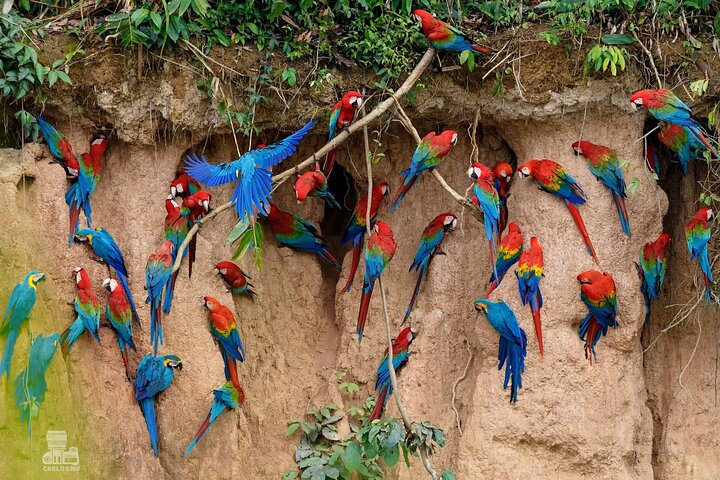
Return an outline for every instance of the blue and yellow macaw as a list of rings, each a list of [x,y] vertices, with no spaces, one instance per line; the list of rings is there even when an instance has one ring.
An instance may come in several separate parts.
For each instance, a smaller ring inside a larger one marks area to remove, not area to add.
[[[77,314],[76,318],[61,335],[60,342],[63,348],[66,348],[68,353],[70,352],[74,343],[86,329],[99,343],[100,339],[98,334],[101,310],[99,300],[92,287],[92,284],[89,276],[83,268],[78,267],[74,269],[77,292],[74,302],[75,310]]]
[[[238,159],[231,162],[218,165],[210,165],[204,157],[200,158],[194,155],[188,157],[185,170],[193,178],[212,187],[235,181],[238,181],[231,200],[240,219],[248,218],[252,222],[257,218],[257,214],[267,215],[263,205],[267,205],[271,198],[272,179],[271,174],[271,168],[283,161],[295,152],[299,143],[316,122],[313,118],[297,132],[276,143],[261,149],[252,150],[244,154]]]
[[[214,400],[209,413],[195,436],[186,449],[184,456],[188,456],[199,441],[203,438],[207,431],[217,418],[223,413],[230,410],[236,409],[244,403],[245,397],[243,390],[239,385],[235,385],[232,381],[228,381],[217,389],[213,390]]]
[[[59,336],[56,332],[45,337],[41,334],[34,338],[30,348],[28,364],[15,379],[15,393],[16,405],[20,411],[20,422],[27,422],[27,434],[31,436],[31,420],[39,415],[39,407],[44,401],[47,385],[45,378],[46,372],[55,354],[59,341]]]
[[[168,355],[157,357],[147,354],[139,363],[136,373],[135,385],[136,399],[139,404],[145,418],[154,454],[158,457],[158,432],[154,401],[156,396],[168,388],[172,383],[174,376],[174,369],[182,370],[182,364],[180,358],[175,355]]]
[[[494,302],[484,299],[479,299],[474,302],[477,313],[483,312],[491,326],[500,334],[498,357],[498,370],[502,369],[504,363],[506,367],[503,388],[507,388],[509,380],[511,384],[510,404],[516,402],[518,389],[522,388],[522,375],[524,371],[527,341],[525,332],[519,325],[513,311],[504,301]]]
[[[11,294],[0,328],[0,336],[7,337],[4,349],[2,360],[0,360],[0,378],[4,373],[10,379],[10,371],[14,348],[16,342],[19,336],[20,330],[25,323],[29,320],[30,313],[36,302],[37,286],[39,282],[44,281],[45,277],[44,273],[37,270],[33,270],[24,277],[23,281],[16,285]]]
[[[134,319],[141,324],[127,280],[128,275],[123,255],[118,245],[109,233],[103,227],[98,227],[94,229],[84,228],[77,231],[75,236],[80,241],[87,241],[90,246],[97,256],[114,270],[129,302],[131,307]]]

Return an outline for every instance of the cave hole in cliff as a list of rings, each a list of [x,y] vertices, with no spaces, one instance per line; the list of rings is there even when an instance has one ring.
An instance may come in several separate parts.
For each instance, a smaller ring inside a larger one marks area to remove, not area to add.
[[[328,179],[328,189],[342,207],[341,209],[332,208],[325,202],[323,219],[320,223],[321,230],[323,237],[328,243],[332,254],[341,264],[343,256],[352,248],[349,244],[341,245],[341,239],[357,201],[357,197],[355,181],[348,170],[336,162]],[[341,272],[328,266],[325,273],[337,283]]]

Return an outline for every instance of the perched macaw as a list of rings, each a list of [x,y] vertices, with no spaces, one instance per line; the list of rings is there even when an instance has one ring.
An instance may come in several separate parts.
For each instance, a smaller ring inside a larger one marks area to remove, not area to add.
[[[117,244],[110,234],[103,227],[98,227],[94,229],[85,228],[77,231],[75,237],[82,242],[87,241],[90,246],[96,255],[110,267],[114,270],[129,302],[132,312],[133,317],[140,325],[140,321],[127,280],[128,275],[122,252]]]
[[[162,311],[163,291],[171,290],[172,279],[173,257],[174,245],[172,241],[168,240],[163,243],[159,250],[148,258],[145,275],[146,287],[148,294],[145,304],[150,304],[150,316],[151,320],[150,333],[150,339],[154,349],[154,355],[157,355],[158,343],[163,344],[162,327]]]
[[[617,319],[617,307],[616,288],[613,278],[606,272],[601,272],[594,270],[588,270],[576,276],[581,285],[581,298],[588,308],[588,313],[581,322],[578,332],[579,338],[585,342],[585,357],[591,361],[596,357],[595,346],[602,336],[606,335],[609,327],[616,327],[620,324]]]
[[[436,255],[444,254],[440,248],[441,243],[447,233],[453,230],[457,224],[457,217],[454,213],[447,212],[439,215],[432,220],[423,231],[417,251],[409,271],[416,270],[417,274],[417,278],[416,285],[402,323],[408,319],[413,309],[422,284],[428,273],[429,265],[432,258]]]
[[[530,304],[540,355],[544,357],[544,349],[542,337],[541,318],[540,310],[543,304],[543,300],[539,285],[541,278],[544,276],[543,271],[544,264],[543,259],[543,251],[537,237],[531,237],[530,242],[530,249],[522,252],[519,259],[518,268],[515,273],[517,277],[520,297],[523,305]]]
[[[85,214],[88,228],[92,228],[91,207],[90,199],[99,181],[102,171],[102,159],[105,153],[107,145],[107,141],[104,136],[100,135],[93,140],[89,152],[84,153],[79,158],[79,173],[76,182],[71,185],[66,192],[65,199],[69,209],[69,231],[68,244],[71,248],[75,234],[79,227],[79,217],[81,209]]]
[[[341,243],[345,244],[351,241],[353,242],[353,253],[350,273],[347,280],[346,284],[343,288],[343,293],[347,293],[351,288],[360,260],[360,256],[362,249],[364,236],[366,232],[366,220],[368,201],[368,195],[364,195],[360,200],[354,210],[350,220],[341,239]],[[372,194],[370,202],[370,223],[373,224],[382,200],[389,191],[389,186],[387,182],[383,182],[373,185]]]
[[[186,197],[183,201],[179,211],[180,215],[187,218],[191,226],[205,215],[211,211],[210,203],[212,199],[212,196],[208,191],[200,190]]]
[[[495,180],[494,185],[498,193],[500,208],[500,212],[498,224],[500,233],[501,235],[507,225],[508,213],[507,200],[510,194],[509,192],[514,172],[511,165],[505,162],[499,162],[494,165],[492,170]]]
[[[10,371],[14,348],[16,342],[19,336],[20,330],[24,324],[28,321],[31,311],[35,304],[38,283],[45,280],[45,274],[37,270],[33,270],[24,277],[23,281],[17,284],[12,291],[0,328],[0,336],[7,337],[4,349],[2,360],[0,360],[0,378],[4,373],[10,379]]]
[[[60,342],[63,348],[66,348],[69,354],[74,343],[86,329],[99,343],[100,339],[98,333],[100,321],[101,309],[99,300],[92,287],[92,283],[88,274],[83,268],[77,267],[74,270],[77,293],[74,302],[74,307],[77,314],[76,318],[61,335]]]
[[[222,261],[215,265],[215,273],[220,275],[228,286],[230,292],[234,295],[246,295],[253,299],[257,298],[257,294],[251,289],[255,287],[248,282],[249,276],[233,262],[227,261]]]
[[[215,165],[210,165],[204,157],[200,158],[195,155],[189,156],[186,163],[186,169],[187,173],[201,182],[212,187],[235,181],[237,184],[231,200],[241,220],[247,217],[250,221],[254,221],[259,213],[265,216],[265,210],[262,206],[269,204],[271,197],[272,180],[270,169],[292,155],[296,150],[299,143],[315,123],[314,118],[295,133],[274,144],[262,149],[251,150],[232,162]]]
[[[709,258],[708,245],[711,235],[711,231],[709,223],[714,217],[714,212],[709,208],[701,208],[685,227],[685,233],[688,249],[691,255],[691,260],[698,260],[699,264],[704,276],[705,284],[705,294],[709,304],[712,300],[712,287],[714,282]]]
[[[70,143],[50,124],[45,120],[41,114],[38,114],[37,119],[39,129],[48,146],[50,152],[55,159],[52,163],[57,163],[61,165],[65,171],[68,178],[77,178],[80,168],[78,158],[73,152]]]
[[[201,190],[200,184],[196,180],[180,169],[177,173],[175,178],[170,185],[170,194],[173,199],[177,197],[185,198]]]
[[[129,367],[128,348],[137,351],[132,336],[132,316],[131,309],[126,296],[121,288],[118,288],[118,282],[114,279],[108,278],[103,281],[103,286],[109,293],[109,297],[106,309],[106,315],[117,335],[117,339],[126,374],[128,379],[132,384],[132,380]]]
[[[510,404],[516,402],[518,389],[522,388],[522,373],[524,372],[527,341],[525,332],[519,325],[512,309],[503,301],[493,302],[486,299],[477,299],[474,304],[479,316],[482,311],[490,324],[500,335],[498,357],[498,370],[501,370],[505,363],[505,372],[503,388],[506,389],[509,381],[511,382]]]
[[[352,122],[358,109],[362,107],[363,97],[361,93],[351,90],[346,93],[342,98],[334,104],[330,113],[329,134],[328,141],[332,140],[341,132],[348,128]],[[337,149],[333,149],[328,153],[323,168],[324,175],[329,178],[331,172],[334,165],[337,153]]]
[[[639,271],[641,279],[641,291],[645,300],[646,308],[646,313],[645,322],[649,324],[651,301],[658,299],[665,276],[667,261],[666,250],[671,240],[670,234],[662,233],[656,241],[645,244],[640,257]]]
[[[164,240],[173,242],[173,265],[177,257],[179,249],[187,236],[191,227],[188,219],[180,214],[180,208],[171,195],[166,198],[165,206],[167,214],[165,220],[163,234]],[[169,313],[171,308],[175,284],[179,270],[172,275],[172,279],[165,291],[165,297],[163,303],[163,313]],[[188,251],[186,247],[182,254],[184,258]]]
[[[377,375],[375,387],[377,394],[374,408],[369,419],[370,421],[381,418],[388,398],[392,392],[392,388],[388,360],[388,349],[386,348],[380,364],[377,370]],[[417,335],[417,331],[410,327],[404,327],[392,343],[392,364],[396,374],[407,363],[409,356],[409,346]]]
[[[30,348],[28,364],[14,380],[16,405],[20,411],[20,422],[27,422],[27,434],[31,436],[31,420],[39,415],[39,407],[44,402],[47,386],[45,375],[54,356],[59,342],[59,336],[56,332],[47,336],[39,335],[34,338]]]
[[[205,296],[203,305],[208,309],[210,324],[210,330],[213,337],[217,343],[224,363],[226,380],[230,381],[239,388],[240,386],[237,373],[237,366],[236,361],[244,362],[246,355],[233,313],[229,308],[223,305],[216,299],[209,296]]]
[[[340,205],[328,188],[327,177],[319,168],[319,164],[316,164],[316,170],[306,172],[299,176],[294,186],[296,197],[298,202],[302,202],[309,196],[324,199],[331,208],[341,209]]]
[[[696,158],[702,158],[702,152],[705,147],[692,131],[690,127],[662,122],[659,123],[663,126],[658,134],[659,141],[676,154],[681,166],[684,176],[687,172],[687,168],[690,161]]]
[[[540,189],[561,198],[565,203],[576,225],[582,236],[587,249],[595,262],[599,266],[599,262],[588,233],[577,206],[586,203],[586,195],[578,184],[564,169],[561,165],[552,160],[529,160],[518,167],[518,172],[521,177],[532,176]]]
[[[668,89],[645,89],[634,93],[630,98],[631,105],[634,109],[646,107],[651,116],[663,122],[688,127],[688,131],[702,143],[705,147],[709,149],[715,158],[718,158],[718,153],[705,136],[703,135],[702,128],[695,120],[691,118],[692,113],[690,108]]]
[[[659,179],[661,172],[660,156],[658,151],[654,144],[648,143],[646,148],[645,155],[645,165],[648,170],[653,177],[657,180]]]
[[[512,221],[508,226],[508,231],[500,242],[495,263],[495,267],[488,283],[486,298],[498,287],[509,268],[518,261],[523,250],[523,236],[517,224]]]
[[[431,46],[436,49],[456,52],[460,52],[468,50],[479,53],[488,55],[494,53],[491,49],[477,45],[467,38],[467,35],[458,29],[436,18],[430,13],[421,9],[417,9],[412,12],[413,17],[420,22],[423,32]]]
[[[140,362],[137,368],[135,383],[135,395],[145,419],[150,438],[153,451],[156,457],[158,456],[158,432],[154,401],[156,396],[168,388],[172,383],[174,376],[174,369],[182,370],[182,364],[180,358],[175,355],[167,355],[158,357],[147,354]]]
[[[621,166],[616,154],[612,149],[601,145],[597,145],[587,141],[578,141],[572,144],[572,147],[576,153],[586,158],[589,169],[594,176],[610,190],[617,209],[623,231],[628,237],[632,236],[627,212],[624,199],[626,198],[626,187]]]
[[[398,190],[391,207],[389,211],[394,212],[400,202],[424,172],[433,170],[441,163],[458,141],[458,132],[451,130],[446,130],[438,134],[431,132],[425,136],[417,146],[408,169],[402,171],[403,183]]]
[[[270,202],[266,218],[273,234],[281,246],[307,252],[316,253],[322,258],[336,268],[340,269],[341,265],[330,253],[327,245],[324,240],[320,235],[316,227],[306,220],[298,216],[280,210],[274,203]]]
[[[497,242],[500,235],[499,223],[500,215],[500,201],[498,192],[494,186],[495,180],[493,172],[487,167],[480,163],[473,163],[467,172],[468,177],[474,181],[471,202],[479,206],[483,212],[483,218],[486,238],[487,238],[490,250],[491,259],[495,259],[497,248]]]
[[[185,451],[184,456],[188,456],[199,441],[203,438],[207,431],[217,418],[223,413],[227,411],[236,409],[244,403],[245,397],[244,392],[240,386],[229,381],[213,391],[214,400],[210,410],[206,418],[193,439],[190,443]]]
[[[365,268],[363,290],[360,303],[356,333],[358,337],[358,341],[361,343],[365,326],[371,298],[375,282],[380,276],[387,266],[395,253],[397,244],[392,231],[388,224],[380,221],[375,223],[367,243],[367,247],[365,251]]]

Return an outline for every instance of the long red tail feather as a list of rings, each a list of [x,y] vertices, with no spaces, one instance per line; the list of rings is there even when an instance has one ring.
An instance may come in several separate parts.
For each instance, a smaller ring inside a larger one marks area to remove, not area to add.
[[[423,279],[425,275],[425,271],[421,266],[417,273],[417,279],[415,287],[408,307],[406,311],[405,316],[401,324],[401,325],[405,323],[409,317],[415,305],[422,283]]]
[[[132,385],[132,379],[129,366],[129,362],[127,348],[121,350],[121,354],[126,374],[126,376],[128,380]]]
[[[360,257],[362,246],[362,242],[359,242],[354,246],[353,251],[352,261],[350,273],[346,283],[342,290],[343,293],[347,293],[350,289],[354,280],[355,275],[360,261]]]
[[[382,400],[386,400],[385,395],[386,397],[387,387],[383,387],[378,393],[376,397],[376,403],[370,417],[370,421],[381,418],[384,410],[385,402]]]
[[[327,155],[326,160],[323,167],[323,172],[325,177],[329,178],[331,172],[335,162],[337,154],[337,149],[332,149]]]
[[[69,242],[72,246],[72,241],[74,237],[76,229],[78,225],[79,217],[81,209],[79,203],[73,202],[70,210],[69,227]]]
[[[225,355],[226,368],[227,368],[229,374],[230,380],[236,388],[236,389],[241,390],[238,377],[236,360],[230,355]]]
[[[358,339],[359,344],[362,340],[362,339],[366,322],[371,298],[373,290],[372,291],[372,287],[366,294],[364,290],[361,299],[356,332]]]
[[[538,309],[532,309],[532,314],[536,336],[538,341],[539,350],[541,358],[544,358],[544,346],[542,337],[541,314],[539,307]]]
[[[596,264],[599,265],[599,261],[582,218],[578,209],[576,205],[571,202],[567,201],[565,202],[570,213],[573,218],[578,229],[579,230],[587,248]]]
[[[590,362],[592,365],[593,357],[593,351],[592,351],[594,339],[598,332],[600,327],[596,319],[593,316],[590,321],[586,335],[584,350],[585,350],[585,356]]]
[[[189,279],[192,275],[192,270],[193,264],[195,260],[196,254],[196,250],[197,234],[191,240],[189,245],[188,262],[188,267]]]
[[[715,158],[720,158],[720,156],[717,151],[700,131],[694,128],[690,127],[689,128],[695,135],[711,152]]]

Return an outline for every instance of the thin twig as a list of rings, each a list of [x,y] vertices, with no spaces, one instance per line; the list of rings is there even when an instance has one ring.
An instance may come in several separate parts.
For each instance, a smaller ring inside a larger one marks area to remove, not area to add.
[[[663,84],[660,76],[654,61],[652,54],[640,39],[636,33],[634,37],[640,46],[647,56],[654,73],[659,88],[663,88]]]
[[[468,359],[463,372],[461,376],[456,379],[453,385],[452,390],[451,406],[455,414],[456,421],[456,425],[460,435],[462,436],[462,431],[460,417],[459,412],[455,405],[456,393],[456,389],[459,383],[467,377],[468,371],[473,358],[473,354],[470,348],[469,343],[466,338],[464,341],[466,348],[468,352]]]

